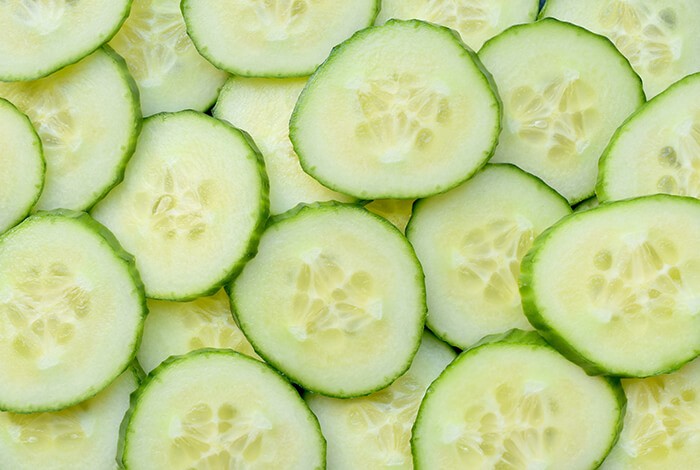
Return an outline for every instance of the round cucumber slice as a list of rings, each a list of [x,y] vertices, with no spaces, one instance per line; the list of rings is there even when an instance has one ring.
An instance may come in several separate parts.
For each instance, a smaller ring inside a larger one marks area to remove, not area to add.
[[[245,134],[227,124],[195,111],[183,111],[176,113],[162,113],[147,119],[122,183],[92,210],[94,217],[110,228],[125,247],[135,255],[148,297],[165,300],[188,300],[215,293],[245,262],[254,250],[268,212],[267,183],[259,153]]]
[[[163,470],[200,468],[204,469],[277,468],[305,470],[325,468],[325,441],[320,431],[318,422],[294,388],[267,365],[230,350],[207,349],[171,358],[151,373],[134,395],[131,408],[123,425],[124,431],[122,461],[127,470]]]
[[[585,470],[597,468],[619,436],[626,400],[617,380],[589,376],[582,370],[562,357],[535,333],[516,330],[506,335],[487,338],[484,343],[462,353],[429,388],[419,410],[411,439],[415,469],[491,468],[496,469],[552,469]]]
[[[422,197],[445,191],[467,179],[490,158],[497,142],[500,129],[500,104],[490,78],[473,52],[464,46],[452,30],[418,20],[406,21],[393,20],[382,26],[365,29],[334,49],[333,53],[316,71],[301,94],[290,122],[290,136],[305,171],[330,188],[364,199],[398,198],[403,199]]]
[[[257,255],[245,267],[231,287],[233,308],[240,326],[260,356],[295,382],[310,391],[341,398],[364,395],[387,386],[408,369],[419,345],[425,318],[425,293],[421,268],[409,243],[390,223],[358,206],[335,203],[317,203],[291,211],[273,222],[262,236]]]
[[[122,373],[134,357],[139,342],[146,308],[143,288],[131,256],[124,252],[110,233],[86,214],[64,210],[33,215],[0,238],[0,357],[5,358],[0,364],[0,410],[25,413],[58,410],[73,405],[98,393]]]
[[[370,211],[385,218],[404,233],[411,216],[415,200],[409,199],[378,199],[365,204],[365,208]]]
[[[590,373],[635,377],[655,375],[676,369],[700,354],[700,251],[700,200],[675,196],[657,195],[606,204],[569,216],[540,236],[522,263],[520,283],[524,310],[530,321],[551,344]]]

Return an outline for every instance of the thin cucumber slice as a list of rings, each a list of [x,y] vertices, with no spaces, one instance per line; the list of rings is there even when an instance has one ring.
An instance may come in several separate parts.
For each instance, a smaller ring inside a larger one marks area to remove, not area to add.
[[[238,271],[254,250],[267,215],[267,182],[259,154],[246,135],[225,123],[195,111],[184,111],[176,113],[162,113],[147,119],[122,183],[92,210],[94,217],[110,228],[125,247],[135,255],[148,297],[165,300],[188,300],[215,293],[231,275]]]
[[[385,218],[400,230],[404,232],[411,216],[415,200],[409,199],[379,199],[370,202],[364,206],[368,210]]]
[[[351,36],[354,32],[372,24],[379,8],[379,0],[335,0],[319,2],[314,0],[271,0],[263,1],[235,0],[223,2],[219,0],[182,0],[182,9],[188,33],[201,54],[219,68],[240,76],[263,77],[288,77],[309,75],[328,55],[332,47]]]
[[[292,380],[308,390],[341,398],[364,395],[385,387],[407,370],[419,345],[425,318],[425,294],[422,271],[411,246],[396,228],[383,219],[358,206],[335,203],[316,203],[289,212],[274,221],[262,236],[258,252],[231,285],[232,308],[242,329],[259,355]]]
[[[46,78],[30,82],[0,83],[0,96],[12,102],[31,119],[41,139],[46,159],[46,182],[35,208],[45,210],[59,208],[87,210],[122,179],[125,165],[132,153],[141,127],[141,117],[136,86],[128,72],[123,60],[108,47],[104,47],[78,63],[65,68]]]
[[[447,342],[462,349],[473,345],[486,335],[504,332],[514,328],[532,329],[523,313],[517,280],[521,261],[538,235],[561,218],[572,212],[566,200],[535,177],[511,165],[487,165],[487,166],[464,184],[446,193],[421,200],[416,204],[406,233],[414,248],[425,271],[429,328]]]
[[[412,437],[415,469],[550,469],[589,470],[597,467],[618,438],[625,407],[625,398],[618,380],[588,376],[579,368],[562,357],[535,333],[515,330],[509,334],[488,338],[481,344],[461,354],[429,388],[419,410]]]
[[[215,101],[219,91],[228,77],[227,73],[219,70],[203,58],[197,51],[187,35],[184,20],[181,13],[179,0],[134,0],[129,17],[117,34],[109,43],[124,59],[139,88],[141,105],[144,117],[165,111],[172,112],[187,109],[206,111]]]
[[[597,197],[593,196],[593,197],[587,199],[575,205],[573,208],[575,212],[578,212],[594,208],[599,206],[600,202]]]
[[[24,81],[37,79],[48,75],[87,56],[105,43],[116,33],[129,13],[132,0],[13,0],[0,2],[0,81]]]
[[[618,129],[601,158],[596,192],[601,201],[623,199],[657,193],[665,193],[700,198],[700,73],[689,76],[673,85],[666,91],[652,99],[642,107]]]
[[[0,413],[0,468],[16,470],[111,470],[115,468],[120,425],[124,415],[129,408],[131,393],[137,389],[140,379],[139,373],[134,367],[130,367],[105,389],[94,397],[81,403],[60,411],[34,414],[17,414],[4,412]]]
[[[71,406],[96,394],[123,372],[134,357],[140,338],[146,309],[144,291],[132,257],[121,249],[111,233],[84,213],[62,210],[33,215],[0,238],[0,356],[3,360],[0,364],[0,410],[24,413],[57,410]]]
[[[365,397],[346,399],[336,399],[308,393],[305,398],[309,406],[318,418],[328,443],[327,463],[329,468],[340,470],[344,469],[411,468],[412,461],[410,443],[411,430],[421,401],[428,386],[456,356],[455,351],[426,331],[420,347],[409,370],[388,387]]]
[[[214,117],[227,121],[249,133],[261,150],[270,182],[270,213],[280,214],[302,203],[333,200],[344,202],[354,202],[355,198],[328,189],[303,171],[289,139],[289,120],[297,100],[306,83],[306,79],[262,79],[238,77],[232,77],[223,88],[213,111]]]
[[[590,0],[583,2],[576,0],[548,0],[541,15],[553,17],[580,25],[594,32],[610,38],[625,57],[629,59],[634,69],[642,78],[647,97],[652,98],[676,81],[689,74],[700,71],[700,37],[697,33],[697,26],[700,22],[700,4],[695,0]]]
[[[540,236],[522,263],[520,284],[524,310],[530,321],[546,339],[570,359],[578,363],[590,373],[635,377],[655,375],[676,369],[700,354],[700,251],[700,200],[675,196],[657,195],[601,205],[597,208],[577,213],[565,219]]]
[[[6,100],[0,98],[0,146],[2,153],[0,160],[0,234],[12,227],[25,218],[40,196],[44,184],[45,164],[41,142],[29,119]]]
[[[230,350],[207,349],[171,358],[151,373],[133,396],[132,405],[123,425],[122,461],[127,470],[234,469],[243,468],[309,470],[325,468],[325,441],[320,431],[318,422],[294,388],[269,366]]]
[[[139,362],[148,373],[170,356],[180,355],[200,348],[228,348],[259,359],[250,344],[234,321],[231,313],[229,297],[222,288],[218,293],[212,296],[200,298],[190,302],[175,302],[152,300],[147,301],[149,312],[145,322],[143,337],[137,356]]]
[[[405,21],[393,20],[384,25],[363,30],[338,47],[310,79],[299,99],[290,122],[290,136],[305,171],[330,188],[364,199],[400,198],[405,199],[422,197],[445,191],[467,179],[490,158],[497,142],[500,129],[500,104],[491,80],[474,53],[463,45],[456,34],[447,28],[416,20]]]
[[[617,127],[645,101],[640,80],[627,61],[606,38],[593,34],[579,27],[552,19],[544,19],[532,24],[514,26],[485,44],[479,55],[484,64],[493,75],[504,104],[504,127],[493,161],[512,163],[539,177],[574,204],[593,195],[599,157]]]

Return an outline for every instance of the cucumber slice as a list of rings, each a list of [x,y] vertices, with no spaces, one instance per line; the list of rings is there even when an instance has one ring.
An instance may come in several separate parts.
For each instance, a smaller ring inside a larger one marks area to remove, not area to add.
[[[254,250],[267,215],[267,182],[258,152],[246,135],[225,123],[195,111],[157,114],[146,120],[123,182],[92,210],[94,217],[111,229],[128,250],[134,254],[149,297],[164,300],[188,300],[215,293],[245,262]]]
[[[425,294],[422,271],[410,244],[390,223],[358,206],[335,203],[317,203],[288,212],[273,222],[262,236],[258,252],[231,285],[232,308],[242,329],[259,355],[292,380],[308,390],[341,398],[364,395],[387,386],[407,370],[419,345],[425,318]]]
[[[464,46],[451,29],[416,20],[406,21],[392,20],[384,25],[363,30],[338,47],[310,79],[300,97],[290,121],[290,136],[305,171],[330,188],[364,199],[400,198],[405,199],[421,197],[445,191],[470,177],[492,155],[500,130],[500,104],[490,78],[473,52]]]
[[[117,31],[129,13],[132,0],[14,0],[0,2],[0,81],[20,81],[33,80],[50,74],[85,57],[108,41]]]
[[[427,332],[423,336],[421,345],[409,370],[388,387],[365,397],[348,399],[330,398],[308,393],[305,398],[309,406],[319,419],[323,433],[328,442],[327,467],[338,470],[345,469],[410,468],[412,459],[410,445],[411,428],[414,422],[419,405],[428,386],[457,355],[452,349]]]
[[[573,211],[578,212],[599,207],[600,203],[597,197],[593,196],[593,197],[587,199],[581,202],[574,206]]]
[[[0,95],[12,102],[31,119],[42,141],[46,162],[46,182],[35,208],[44,210],[58,208],[87,210],[122,179],[126,162],[131,155],[141,127],[141,118],[136,87],[122,59],[109,48],[104,47],[78,63],[70,66],[46,78],[32,82],[0,83]]]
[[[404,232],[411,216],[415,200],[409,199],[379,199],[370,202],[364,206],[368,210],[385,218],[400,230]]]
[[[199,55],[186,32],[184,20],[181,13],[179,0],[134,0],[129,17],[110,44],[125,60],[130,72],[138,85],[143,116],[147,116],[166,111],[172,112],[187,109],[206,111],[214,102],[229,74],[219,70]]]
[[[517,281],[522,257],[526,254],[536,236],[572,211],[566,200],[536,178],[511,165],[487,165],[484,169],[464,184],[446,193],[418,201],[407,230],[407,235],[414,248],[425,271],[429,328],[447,342],[462,349],[474,344],[486,335],[505,332],[513,328],[532,329],[523,313]]]
[[[647,97],[651,98],[665,89],[674,82],[689,74],[700,71],[700,37],[697,33],[697,26],[700,22],[700,6],[696,0],[590,0],[583,2],[576,0],[548,0],[541,15],[554,17],[580,25],[596,33],[606,36],[612,40],[625,57],[629,59],[634,69],[642,78]]]
[[[593,34],[579,27],[552,19],[544,19],[533,24],[514,26],[485,44],[479,55],[484,64],[493,75],[504,103],[504,128],[493,161],[512,163],[539,177],[574,204],[593,195],[597,172],[598,159],[612,135],[622,121],[645,101],[640,80],[627,61],[606,38]]]
[[[0,238],[0,355],[3,359],[0,364],[0,410],[25,413],[57,410],[73,405],[94,395],[111,383],[131,363],[141,336],[143,318],[146,312],[144,291],[132,257],[124,252],[110,233],[86,214],[64,210],[33,215]]]
[[[259,359],[248,341],[233,320],[228,296],[223,289],[213,296],[200,298],[190,302],[174,302],[151,300],[147,302],[149,313],[145,321],[143,337],[137,356],[139,362],[148,373],[170,356],[179,355],[201,348],[228,348]]]
[[[354,198],[333,191],[323,186],[303,171],[289,139],[289,120],[299,95],[306,83],[306,79],[262,79],[238,77],[232,77],[223,88],[213,112],[214,117],[229,122],[233,125],[249,132],[261,150],[270,182],[270,213],[279,215],[301,203],[334,200],[345,202],[353,202]]]
[[[308,76],[328,55],[332,47],[351,36],[354,32],[372,24],[379,8],[379,0],[328,1],[320,2],[313,0],[268,0],[262,1],[236,0],[224,2],[217,0],[182,0],[182,10],[190,37],[201,54],[219,68],[240,76],[270,77]]]
[[[267,365],[230,350],[207,349],[169,359],[149,375],[133,397],[131,409],[125,418],[122,461],[127,470],[147,470],[200,469],[277,468],[306,470],[325,468],[325,441],[320,431],[318,422],[293,387]]]
[[[94,397],[77,405],[60,411],[48,413],[28,414],[0,413],[0,467],[4,469],[21,470],[92,470],[99,469],[110,470],[115,468],[120,425],[125,412],[129,409],[130,395],[138,387],[140,376],[135,367],[130,367],[110,385]]]
[[[654,375],[674,370],[700,354],[700,251],[700,200],[675,196],[658,195],[606,204],[568,217],[540,236],[522,263],[520,283],[524,310],[531,323],[561,352],[593,374],[602,373],[621,376],[638,377]]]
[[[599,198],[604,201],[622,199],[657,193],[665,193],[700,198],[700,72],[678,82],[646,104],[618,129],[601,158],[598,184],[596,190]]]
[[[2,158],[0,158],[0,234],[12,227],[25,218],[38,199],[44,184],[45,164],[41,142],[29,119],[6,100],[0,98],[0,148],[2,148]]]
[[[584,371],[564,359],[535,333],[516,330],[506,335],[486,338],[482,344],[461,354],[429,388],[419,410],[412,437],[415,469],[563,469],[572,470],[597,468],[619,436],[626,400],[617,380],[587,376]]]

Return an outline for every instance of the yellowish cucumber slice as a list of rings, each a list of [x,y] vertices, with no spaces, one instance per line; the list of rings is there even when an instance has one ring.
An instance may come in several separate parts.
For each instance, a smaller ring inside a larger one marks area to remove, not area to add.
[[[121,442],[123,464],[127,470],[259,469],[319,470],[325,467],[325,441],[320,431],[318,422],[294,388],[269,366],[230,350],[205,349],[169,359],[150,374],[133,396],[132,405],[123,425],[124,436]]]
[[[404,232],[411,216],[415,200],[411,199],[378,199],[365,204],[366,209],[385,218],[400,230]]]

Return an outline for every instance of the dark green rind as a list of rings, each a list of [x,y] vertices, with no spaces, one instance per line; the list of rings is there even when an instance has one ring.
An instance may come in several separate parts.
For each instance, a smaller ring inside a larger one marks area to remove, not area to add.
[[[125,415],[120,427],[118,446],[118,455],[117,459],[122,468],[129,469],[128,460],[128,448],[130,431],[129,426],[131,419],[138,411],[139,399],[146,393],[151,383],[159,380],[158,375],[179,363],[198,356],[215,355],[227,355],[238,360],[247,361],[271,376],[276,380],[284,383],[308,412],[309,419],[317,430],[322,452],[322,466],[313,470],[325,470],[327,443],[321,431],[320,425],[316,417],[294,387],[286,380],[284,376],[270,366],[235,351],[228,349],[202,348],[183,355],[171,356],[149,373],[141,382],[139,387],[131,396],[131,406]]]
[[[134,289],[130,294],[139,298],[141,306],[141,318],[132,343],[129,347],[131,351],[127,358],[110,379],[103,383],[93,387],[83,394],[72,400],[45,407],[31,407],[10,409],[0,401],[0,411],[8,411],[16,413],[29,413],[58,411],[74,405],[93,397],[109,385],[136,361],[136,354],[141,342],[145,318],[148,312],[144,287],[136,267],[133,256],[124,250],[114,236],[106,227],[95,220],[86,213],[65,209],[58,209],[49,211],[41,211],[29,217],[22,223],[0,236],[0,246],[6,238],[30,224],[41,223],[45,219],[59,218],[70,219],[75,223],[92,232],[100,239],[101,243],[107,246],[113,253],[118,262],[122,264],[134,283]]]
[[[289,130],[289,137],[295,152],[298,156],[302,169],[308,174],[325,186],[335,191],[353,196],[360,200],[389,199],[408,199],[421,198],[445,192],[457,186],[471,177],[491,159],[495,152],[502,128],[503,106],[495,81],[490,73],[481,62],[477,54],[462,41],[459,33],[447,27],[419,20],[403,20],[391,19],[379,26],[372,26],[356,32],[353,36],[333,48],[329,56],[316,70],[307,82],[299,97],[290,119]],[[457,43],[464,50],[463,54],[482,76],[487,89],[491,92],[493,99],[493,106],[497,111],[497,121],[491,147],[472,171],[465,175],[460,175],[457,181],[452,181],[431,191],[408,196],[389,193],[371,194],[361,194],[322,178],[315,174],[315,166],[306,159],[297,138],[297,120],[305,105],[306,95],[313,92],[312,88],[317,80],[322,79],[326,72],[326,68],[332,66],[336,57],[343,54],[346,45],[363,38],[377,29],[390,27],[395,24],[409,24],[417,28],[428,28],[445,35]]]
[[[242,331],[257,354],[288,380],[311,392],[334,398],[354,398],[369,395],[388,386],[408,370],[420,346],[427,312],[424,277],[423,270],[411,245],[398,228],[382,217],[367,210],[360,203],[342,203],[335,201],[324,201],[307,204],[302,203],[282,214],[271,217],[265,229],[276,226],[317,211],[332,211],[357,210],[378,221],[388,230],[398,234],[418,270],[419,276],[415,279],[417,286],[421,291],[421,302],[420,307],[422,312],[414,341],[415,345],[405,364],[398,373],[387,376],[381,384],[359,392],[353,393],[334,392],[307,386],[304,381],[285,371],[285,367],[265,353],[263,349],[259,347],[256,340],[250,333],[249,326],[242,317],[240,310],[236,304],[235,286],[236,278],[226,287],[226,291],[229,296],[231,310],[234,321]]]

